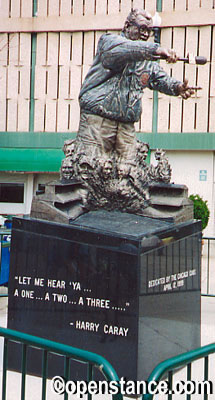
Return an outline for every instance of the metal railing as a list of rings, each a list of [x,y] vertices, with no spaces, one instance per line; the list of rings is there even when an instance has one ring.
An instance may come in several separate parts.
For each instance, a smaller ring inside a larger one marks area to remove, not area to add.
[[[119,378],[116,372],[110,363],[106,359],[99,355],[94,353],[52,341],[27,334],[4,328],[0,328],[0,336],[4,337],[3,373],[2,376],[2,400],[6,400],[7,394],[8,348],[9,342],[15,342],[21,344],[22,348],[21,379],[21,385],[20,398],[17,393],[16,399],[26,400],[26,386],[27,364],[27,349],[31,347],[39,349],[43,351],[41,375],[42,383],[41,396],[37,399],[46,400],[47,386],[48,353],[52,353],[64,357],[64,371],[59,371],[59,375],[64,377],[65,381],[70,380],[70,360],[74,360],[83,363],[87,364],[87,382],[93,381],[94,368],[98,368],[108,382],[113,381],[118,382]],[[186,367],[186,378],[189,382],[193,378],[191,373],[192,369],[192,363],[197,360],[204,359],[204,372],[203,381],[208,382],[209,374],[209,355],[215,353],[215,343],[213,343],[168,359],[158,364],[148,377],[147,382],[159,382],[167,376],[168,382],[168,389],[172,390],[174,374],[180,368]],[[141,400],[152,400],[155,396],[152,394],[143,394]],[[123,398],[121,394],[113,395],[113,400],[122,400]],[[167,400],[173,400],[173,391],[166,395]],[[206,392],[201,399],[208,400],[208,395]],[[68,394],[64,393],[63,400],[68,400]],[[86,399],[92,400],[92,396],[89,392]],[[192,399],[192,395],[188,394],[186,398],[188,400]]]
[[[213,258],[215,262],[215,237],[211,237],[207,236],[209,237],[203,237],[203,242],[202,263],[202,277],[203,275],[202,284],[202,296],[215,297],[215,270],[212,270],[213,266]]]
[[[192,363],[197,360],[204,359],[204,376],[202,382],[208,382],[209,374],[209,355],[215,353],[215,343],[213,343],[179,355],[168,359],[164,361],[157,365],[148,378],[147,382],[161,382],[162,378],[166,380],[166,374],[168,381],[168,387],[171,392],[165,397],[169,400],[172,400],[173,396],[173,379],[174,373],[178,368],[186,367],[186,377],[187,381],[191,381],[192,377],[191,371]],[[155,397],[151,394],[147,394],[142,396],[142,400],[151,400]],[[208,400],[208,394],[204,393],[201,399]],[[187,394],[186,399],[188,400],[192,399],[192,394]],[[185,397],[182,396],[184,400]]]
[[[48,354],[50,353],[59,355],[64,357],[64,371],[59,371],[59,375],[64,377],[65,381],[70,380],[70,360],[75,360],[75,361],[87,364],[87,380],[88,382],[93,380],[94,369],[97,368],[103,375],[107,381],[119,381],[118,375],[110,363],[103,357],[95,353],[87,351],[70,346],[34,336],[9,329],[4,328],[0,328],[0,336],[4,337],[3,373],[2,374],[2,400],[6,400],[7,390],[8,353],[8,348],[9,342],[15,342],[21,344],[22,348],[21,375],[21,390],[20,397],[17,395],[16,399],[25,400],[26,390],[27,360],[27,351],[29,347],[40,349],[43,353],[42,357],[41,380],[42,378],[41,400],[46,400],[47,384]],[[117,400],[121,400],[122,398],[121,394],[113,395],[113,399]],[[68,400],[68,395],[65,391],[63,399]],[[92,400],[92,395],[88,392],[87,399]]]

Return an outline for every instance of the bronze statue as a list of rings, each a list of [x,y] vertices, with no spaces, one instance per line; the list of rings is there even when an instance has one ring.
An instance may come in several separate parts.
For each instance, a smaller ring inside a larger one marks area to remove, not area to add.
[[[83,182],[88,188],[90,209],[99,207],[100,201],[98,193],[98,187],[103,187],[101,194],[101,199],[106,198],[106,208],[113,209],[118,208],[131,211],[131,198],[135,198],[135,203],[140,210],[149,205],[147,186],[151,181],[170,183],[171,170],[164,152],[156,153],[157,167],[148,166],[145,161],[148,149],[148,144],[136,142],[134,123],[139,120],[141,113],[141,102],[143,91],[146,87],[158,90],[169,95],[176,96],[180,95],[187,100],[194,92],[187,81],[181,82],[167,75],[154,58],[158,56],[166,58],[168,62],[177,62],[176,51],[164,49],[155,43],[147,42],[152,32],[153,26],[151,15],[145,11],[136,9],[131,11],[126,20],[121,34],[117,35],[108,33],[101,36],[94,62],[87,75],[81,89],[79,98],[81,111],[79,131],[75,143],[68,141],[64,146],[65,157],[71,160],[71,174],[68,174],[64,159],[61,170],[61,178],[65,180],[74,178]],[[77,158],[77,154],[85,154],[88,160],[86,167],[94,170],[94,177],[87,182],[80,171],[80,162]],[[103,160],[103,169],[98,172],[100,161]],[[109,164],[109,169],[104,167]],[[70,153],[73,148],[73,155]]]
[[[157,166],[147,164],[146,160],[149,148],[148,144],[137,141],[135,133],[134,123],[140,119],[142,107],[141,102],[144,88],[157,90],[168,95],[181,97],[187,100],[194,92],[195,88],[189,87],[187,79],[182,82],[168,75],[156,61],[159,58],[164,58],[169,62],[176,62],[178,57],[175,51],[163,48],[157,43],[147,42],[153,30],[153,21],[151,16],[147,11],[135,9],[129,13],[120,35],[108,33],[101,36],[93,63],[82,86],[79,97],[80,107],[80,124],[76,139],[65,142],[63,150],[65,155],[61,168],[61,184],[73,183],[73,191],[76,186],[76,197],[75,212],[73,208],[73,204],[67,205],[66,211],[69,218],[75,218],[83,212],[104,208],[108,210],[117,210],[144,214],[147,207],[147,214],[154,215],[150,207],[151,200],[150,185],[163,183],[168,184],[171,178],[171,169],[164,151],[158,149],[155,155]],[[159,214],[155,212],[155,217]],[[54,204],[58,204],[57,200]]]

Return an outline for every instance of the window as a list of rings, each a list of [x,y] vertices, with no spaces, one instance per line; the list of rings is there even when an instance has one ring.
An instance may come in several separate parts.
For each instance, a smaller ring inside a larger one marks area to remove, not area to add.
[[[33,193],[33,174],[17,173],[10,172],[10,173],[5,172],[1,171],[0,174],[0,215],[8,214],[13,215],[21,215],[30,214],[31,204]]]
[[[24,183],[0,183],[0,203],[24,203]]]

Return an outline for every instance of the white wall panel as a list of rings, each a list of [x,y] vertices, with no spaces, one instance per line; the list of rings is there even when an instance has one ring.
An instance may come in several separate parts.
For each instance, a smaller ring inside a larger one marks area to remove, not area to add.
[[[61,35],[60,36],[59,41],[60,39],[59,47],[60,45],[59,52],[59,65],[63,66],[69,64],[70,62],[71,47],[72,41],[72,34],[63,32],[59,34]]]
[[[47,76],[46,74],[47,80],[47,89],[46,98],[53,99],[57,99],[58,87],[58,66],[54,65],[47,67]]]
[[[183,131],[186,132],[194,132],[195,130],[195,103],[196,105],[195,97],[183,101]],[[186,44],[186,48],[185,53],[186,55],[188,52],[195,55],[197,54],[198,46],[198,28],[187,28]],[[196,78],[196,73],[197,69],[195,64],[185,64],[185,78],[189,80],[188,81],[190,86],[195,86],[197,77]]]
[[[95,0],[85,0],[85,10],[84,8],[85,15],[89,15],[89,14],[91,15],[95,13]],[[115,0],[116,2],[119,0]]]
[[[152,128],[152,117],[153,103],[152,98],[153,100],[153,92],[148,89],[147,88],[144,92],[142,102],[142,112],[141,119],[140,130],[143,132],[151,132]]]
[[[107,13],[107,0],[99,0],[99,1],[97,0],[96,3],[96,15],[106,15]]]
[[[7,97],[10,99],[17,98],[18,92],[18,72],[20,70],[16,67],[12,66],[8,66],[8,86]]]
[[[73,132],[78,130],[79,123],[79,119],[80,111],[79,104],[77,100],[73,100],[71,103],[70,121],[69,122],[69,130]]]
[[[58,101],[58,110],[57,127],[57,131],[62,132],[67,132],[69,128],[68,125],[69,124],[68,117],[69,106],[68,101],[65,101],[65,99],[61,99],[59,100]]]
[[[37,16],[47,16],[47,12],[48,8],[47,3],[49,0],[38,0],[37,11]]]
[[[209,107],[210,113],[209,130],[209,132],[215,132],[215,97],[212,97],[210,100],[210,109]]]
[[[72,64],[77,65],[82,65],[82,58],[83,40],[83,33],[81,32],[76,32],[73,34],[72,45],[72,58],[71,60]]]
[[[214,0],[201,0],[201,8],[204,9],[210,9],[214,8]]]
[[[25,67],[26,65],[30,66],[31,58],[31,34],[21,33],[20,36],[19,47],[20,45],[19,54],[19,64],[22,65],[22,63]]]
[[[143,9],[144,7],[144,0],[133,0],[133,8]]]
[[[70,91],[70,69],[69,65],[64,65],[66,66],[60,66],[59,75],[59,98],[62,99],[68,98],[68,95]]]
[[[21,17],[25,17],[24,18],[28,17],[32,17],[33,8],[32,5],[33,7],[33,2],[28,0],[21,0]]]
[[[18,112],[17,100],[11,99],[10,98],[7,102],[7,130],[10,131],[16,131],[17,129],[17,110]]]
[[[59,49],[59,34],[57,33],[48,33],[47,53],[47,65],[53,66],[54,65],[58,65]]]
[[[161,132],[167,132],[168,130],[169,118],[169,104],[170,100],[169,96],[165,95],[166,94],[159,93],[158,98],[159,103],[158,104],[158,131]],[[161,40],[162,46],[167,48],[171,48],[172,30],[171,28],[170,28],[163,30]],[[164,69],[167,74],[170,75],[171,65],[172,64],[167,64],[166,61],[162,60],[160,62],[160,66]]]
[[[119,0],[108,0],[108,14],[111,15],[109,14],[113,14],[115,15],[119,13]]]
[[[0,95],[0,99],[4,100],[5,98],[6,100],[7,92],[7,68],[4,66],[0,66],[0,78],[1,86]]]
[[[44,131],[44,126],[45,126],[44,122],[45,118],[45,109],[44,100],[38,99],[36,99],[35,102],[35,131],[42,132]]]
[[[21,15],[21,0],[11,0],[10,4],[11,10],[11,17],[20,17]]]
[[[152,15],[155,13],[156,9],[157,0],[145,0],[145,9],[152,13]]]
[[[197,131],[203,132],[207,131],[208,127],[208,104],[209,82],[209,62],[206,65],[198,67],[198,77],[197,84],[202,87],[202,90],[197,92],[198,100],[197,104],[196,121],[196,127]],[[202,27],[200,31],[199,50],[198,50],[200,55],[205,56],[209,61],[210,57],[210,42],[209,38],[211,37],[211,27]]]
[[[17,116],[17,130],[20,131],[25,131],[27,132],[29,128],[29,100],[27,99],[20,98],[18,99]]]
[[[60,15],[62,16],[66,15],[64,16],[69,16],[67,15],[71,14],[71,0],[61,0],[60,3]]]
[[[48,5],[48,15],[51,16],[59,16],[60,14],[60,6],[59,1],[61,0],[49,0]]]
[[[131,0],[121,0],[121,12],[124,14],[129,13],[131,9],[132,5]]]
[[[47,99],[46,102],[46,106],[45,108],[46,112],[45,127],[45,131],[47,131],[54,132],[56,129],[56,111],[57,113],[56,106],[56,101],[54,100]]]
[[[70,87],[70,92],[71,98],[76,99],[74,100],[78,99],[78,97],[81,85],[81,78],[82,68],[79,66],[73,66],[72,64],[71,68],[71,72]]]
[[[44,98],[44,97],[46,90],[46,70],[43,66],[37,65],[36,64],[35,71],[35,98],[38,99]]]
[[[78,18],[78,16],[82,16],[84,12],[83,4],[83,0],[73,0],[73,14],[77,16]]]
[[[44,65],[46,64],[47,56],[47,34],[45,33],[41,33],[37,34],[37,41],[36,58],[36,65]]]
[[[187,4],[186,0],[175,0],[175,11],[184,11],[186,10],[186,6]]]
[[[0,37],[0,65],[7,65],[8,63],[8,44],[9,38],[7,34],[1,34]],[[10,39],[11,41],[13,37],[13,36],[11,34]]]
[[[29,99],[30,97],[30,67],[28,66],[22,66],[19,70],[19,85],[18,89],[20,96],[26,99]]]
[[[19,34],[15,33],[17,34],[10,34],[9,37],[9,50],[8,48],[9,64],[12,65],[18,65],[19,59]]]
[[[168,11],[168,12],[173,10],[173,0],[164,0],[163,3],[163,11]]]
[[[2,99],[0,97],[0,131],[5,131],[7,127],[6,124],[7,120],[6,122],[6,102],[7,102],[6,98]]]
[[[4,0],[0,2],[0,16],[3,17],[8,18],[9,16],[9,8],[10,0]]]
[[[94,55],[94,32],[87,32],[85,33],[84,34],[84,41],[83,58],[83,64],[90,65],[92,64]]]

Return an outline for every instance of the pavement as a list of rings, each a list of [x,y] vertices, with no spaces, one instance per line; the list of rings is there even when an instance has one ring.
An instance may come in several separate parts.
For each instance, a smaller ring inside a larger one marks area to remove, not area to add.
[[[202,296],[201,313],[201,345],[203,346],[215,342],[215,297]],[[215,294],[215,275],[212,268],[215,257],[215,241],[212,247],[210,257],[210,264],[209,273],[210,277],[208,286],[208,273],[207,246],[206,242],[203,247],[202,272],[202,293],[206,293],[208,287],[211,294]],[[21,374],[14,372],[8,371],[7,376],[7,395],[6,400],[17,400],[21,399]],[[41,378],[31,376],[27,376],[26,381],[26,393],[25,400],[38,400],[42,399],[42,382]],[[202,381],[204,376],[204,367],[203,360],[200,360],[192,364],[192,379]],[[5,327],[7,326],[7,298],[0,297],[0,326]],[[210,400],[215,400],[215,355],[211,355],[209,359],[209,379],[214,383],[214,394],[207,397]],[[55,394],[52,390],[50,381],[48,379],[47,383],[46,400],[64,400],[64,396],[62,395]],[[174,379],[186,381],[186,370],[182,369],[177,372]],[[0,338],[0,379],[2,374],[3,340],[4,339]],[[113,398],[109,395],[94,395],[93,400],[110,400]],[[184,395],[174,395],[172,400],[182,400],[187,397]],[[196,394],[192,396],[192,400],[199,400],[204,398],[203,395]],[[167,400],[167,396],[159,395],[155,396],[155,400]],[[68,400],[77,400],[80,398],[76,395],[69,395]],[[7,288],[0,288],[0,292],[7,292]],[[87,400],[86,395],[82,399]],[[0,383],[0,394],[1,392],[1,381]],[[123,363],[123,354],[121,358]],[[129,400],[126,396],[124,399]]]

